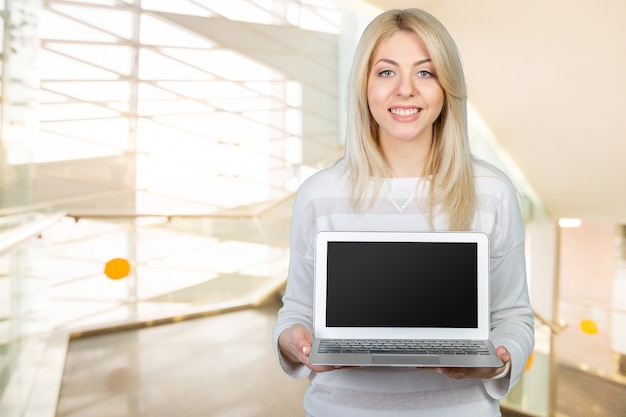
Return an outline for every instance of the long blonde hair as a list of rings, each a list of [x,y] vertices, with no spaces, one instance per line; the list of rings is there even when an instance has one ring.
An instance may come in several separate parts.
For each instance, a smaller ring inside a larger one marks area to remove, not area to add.
[[[345,159],[350,178],[352,197],[355,207],[359,210],[365,203],[365,197],[373,178],[377,182],[376,195],[380,190],[385,179],[390,176],[390,171],[379,149],[378,127],[369,110],[367,98],[367,86],[372,56],[380,43],[399,31],[409,31],[415,33],[423,42],[430,56],[445,97],[442,112],[433,125],[433,140],[426,168],[426,173],[431,182],[430,193],[430,219],[432,228],[435,207],[440,206],[447,217],[449,230],[468,230],[474,216],[477,198],[473,180],[472,161],[469,145],[467,122],[467,94],[462,65],[456,45],[449,33],[439,21],[427,12],[417,9],[389,10],[376,17],[367,27],[361,37],[355,53],[348,93],[348,122]]]

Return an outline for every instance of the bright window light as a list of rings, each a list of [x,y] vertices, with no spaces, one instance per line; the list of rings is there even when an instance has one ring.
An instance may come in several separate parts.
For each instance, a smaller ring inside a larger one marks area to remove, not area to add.
[[[579,227],[582,223],[581,219],[575,218],[562,218],[560,219],[559,220],[559,226],[563,228],[574,228]]]
[[[301,33],[302,39],[320,40],[321,56],[328,56],[335,50],[326,33],[337,33],[341,25],[341,14],[334,0],[240,0],[233,2],[218,0],[142,0],[140,7],[116,7],[114,2],[48,0],[41,21],[42,45],[40,58],[42,93],[40,98],[41,146],[36,154],[37,162],[61,162],[82,167],[81,159],[89,159],[94,176],[89,178],[94,189],[128,187],[127,179],[151,198],[138,198],[131,208],[138,211],[176,210],[210,213],[272,200],[293,191],[302,179],[304,125],[318,119],[333,120],[335,108],[316,106],[317,98],[329,96],[328,84],[334,81],[329,68],[317,65],[318,59],[303,54],[299,63],[284,49],[292,44],[284,41],[285,26],[291,23],[290,33]],[[234,31],[223,39],[217,34],[205,34],[195,23],[198,16],[239,22],[233,26],[258,32],[260,42],[248,42]],[[315,76],[330,82],[320,82],[316,79],[304,85],[298,65],[307,70],[316,65]],[[156,11],[174,12],[180,18]],[[84,181],[86,177],[81,174],[75,181]]]

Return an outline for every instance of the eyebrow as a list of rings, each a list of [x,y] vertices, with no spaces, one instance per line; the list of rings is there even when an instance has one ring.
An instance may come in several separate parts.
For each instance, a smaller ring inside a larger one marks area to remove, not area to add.
[[[380,62],[384,62],[392,65],[399,66],[398,62],[395,61],[391,59],[383,58],[382,58],[375,63],[375,65],[379,63]],[[421,65],[425,63],[431,62],[433,61],[429,58],[427,58],[416,62],[414,65],[417,66]]]

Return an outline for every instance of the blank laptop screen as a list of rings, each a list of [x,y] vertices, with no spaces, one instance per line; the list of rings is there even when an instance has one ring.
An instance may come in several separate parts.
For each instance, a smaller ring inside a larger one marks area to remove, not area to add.
[[[477,244],[472,242],[465,243],[433,242],[349,242],[333,241],[327,244],[327,298],[326,325],[330,327],[427,327],[450,328],[477,328]]]

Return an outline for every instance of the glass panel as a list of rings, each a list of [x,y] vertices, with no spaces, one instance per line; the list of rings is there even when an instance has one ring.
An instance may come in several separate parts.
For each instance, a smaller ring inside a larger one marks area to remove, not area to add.
[[[210,40],[199,36],[187,29],[172,25],[165,20],[146,14],[142,14],[140,18],[141,31],[140,34],[140,42],[145,45],[174,46],[185,48],[195,48],[208,49],[216,46],[216,44]],[[176,9],[182,4],[177,1]],[[165,0],[169,5],[171,0]],[[145,1],[141,4],[145,8]],[[181,10],[176,13],[183,13]]]
[[[139,102],[137,113],[141,116],[146,116],[180,114],[198,114],[213,111],[213,107],[208,106],[202,103],[181,99],[175,100],[147,101]]]
[[[199,81],[213,79],[211,75],[203,71],[194,68],[183,61],[170,58],[164,55],[142,47],[140,50],[139,78],[143,80],[174,79],[184,80],[185,79],[191,79]]]
[[[35,155],[35,160],[39,163],[49,162],[63,160],[69,160],[87,158],[91,158],[106,155],[115,155],[120,153],[118,149],[113,149],[107,146],[101,146],[91,143],[74,139],[61,135],[43,131],[40,134]]]
[[[179,149],[194,149],[216,142],[200,135],[195,135],[187,131],[183,128],[179,129],[152,121],[147,119],[140,119],[138,122],[138,132],[137,151],[140,153],[170,152]],[[142,170],[138,168],[138,174],[140,175]],[[138,184],[138,188],[143,188],[143,185]],[[175,136],[176,140],[172,141]]]
[[[29,399],[52,328],[50,318],[50,279],[38,277],[34,272],[43,266],[48,258],[44,242],[36,238],[32,238],[23,243],[18,249],[0,256],[0,408],[7,417],[20,417],[26,404]],[[12,229],[23,226],[37,218],[31,212],[24,215],[12,216],[17,223],[11,224]]]
[[[117,7],[105,7],[95,9],[92,7],[80,5],[81,2],[77,2],[76,6],[72,5],[54,4],[50,7],[60,14],[66,15],[74,20],[85,22],[89,22],[89,25],[97,29],[125,39],[132,39],[133,33],[133,13],[129,10],[122,10]],[[74,37],[79,33],[74,32]]]
[[[120,112],[113,111],[95,104],[89,104],[80,102],[82,103],[57,103],[47,105],[41,112],[41,119],[43,122],[60,120],[66,120],[71,114],[73,119],[77,117],[88,119],[94,119],[120,116]],[[50,127],[44,126],[45,130],[50,129]]]
[[[4,19],[0,19],[0,52],[4,53],[4,37],[5,27],[5,23]],[[2,64],[4,63],[3,61]]]
[[[119,2],[119,0],[82,0],[81,3],[100,5],[117,6]],[[136,0],[129,0],[125,1],[128,3],[132,3]]]
[[[550,402],[552,375],[552,365],[553,361],[552,352],[552,342],[553,336],[549,327],[541,325],[537,325],[535,331],[535,350],[526,365],[526,370],[516,385],[506,398],[500,402],[507,409],[513,410],[529,416],[546,417],[550,416]]]
[[[257,98],[258,94],[239,83],[227,81],[213,80],[215,81],[199,82],[177,81],[159,81],[155,83],[165,90],[175,92],[178,94],[195,99],[211,99],[212,104],[213,100],[228,99],[237,99],[248,100]]]
[[[163,48],[163,53],[200,68],[206,68],[206,62],[212,62],[208,70],[212,74],[222,79],[233,81],[243,81],[276,80],[283,79],[284,75],[274,69],[259,63],[234,51],[222,50],[218,50],[204,51],[201,53],[194,51]]]
[[[122,151],[128,147],[128,121],[118,117],[118,118],[98,120],[83,120],[68,122],[45,123],[45,130],[77,139],[81,139],[88,142],[105,145]]]
[[[168,12],[182,14],[203,16],[207,16],[213,14],[205,8],[198,6],[196,1],[192,2],[185,0],[177,0],[174,2],[171,0],[142,0],[141,5],[144,10],[152,10]]]
[[[266,24],[270,24],[276,19],[273,15],[262,8],[257,6],[254,2],[243,1],[233,2],[228,2],[220,0],[199,0],[197,1],[210,9],[216,14],[224,17],[233,20]]]
[[[319,8],[312,8],[301,6],[298,18],[298,26],[305,30],[309,30],[330,33],[338,33],[337,27],[341,20],[340,16],[335,9],[326,10]]]
[[[86,62],[95,67],[99,67],[126,76],[131,75],[134,50],[130,47],[126,46],[112,45],[93,45],[50,43],[48,46],[49,50],[70,58]]]
[[[139,188],[153,190],[163,185],[175,185],[182,184],[191,181],[208,181],[214,179],[216,175],[214,173],[191,166],[185,159],[182,159],[180,153],[177,154],[175,149],[170,149],[165,152],[153,153],[149,156],[140,155],[137,159],[137,175],[136,180]],[[145,210],[150,210],[150,207],[143,206]],[[202,155],[205,152],[197,152]],[[195,148],[200,150],[203,148]]]
[[[54,92],[67,97],[90,102],[98,102],[119,101],[128,100],[130,89],[130,83],[126,81],[92,81],[84,83],[69,81],[71,82],[42,82],[41,88],[48,93]],[[60,97],[57,95],[51,95],[50,97],[42,96],[42,101],[46,103],[53,101],[55,96]]]
[[[55,40],[62,39],[73,39],[85,42],[99,42],[114,43],[117,39],[116,37],[98,30],[86,23],[76,21],[67,17],[61,15],[49,9],[42,9],[39,25],[39,32],[42,39],[46,40],[51,39]]]
[[[614,315],[605,307],[575,301],[562,299],[560,303],[560,318],[570,325],[561,335],[557,341],[556,346],[558,350],[559,361],[574,367],[581,367],[592,372],[610,375],[615,372],[615,364],[612,349],[612,337],[611,326]],[[594,352],[594,354],[585,354],[588,352]]]
[[[145,101],[152,100],[169,99],[176,98],[177,95],[162,88],[158,88],[158,82],[138,82],[138,99],[140,102]],[[195,82],[191,85],[198,85]]]
[[[233,112],[237,111],[250,112],[248,111],[267,109],[274,109],[283,114],[285,113],[284,103],[278,100],[266,99],[252,99],[248,100],[228,99],[211,100],[212,105],[223,111]]]
[[[40,74],[43,80],[85,80],[102,79],[117,80],[119,76],[115,73],[97,67],[50,51],[42,50],[40,54],[40,58],[41,62],[46,64],[41,66]]]

